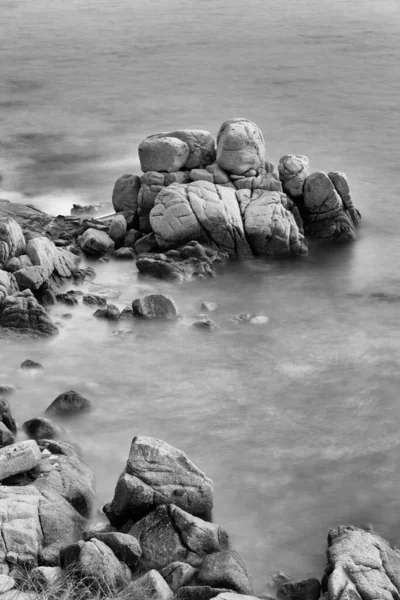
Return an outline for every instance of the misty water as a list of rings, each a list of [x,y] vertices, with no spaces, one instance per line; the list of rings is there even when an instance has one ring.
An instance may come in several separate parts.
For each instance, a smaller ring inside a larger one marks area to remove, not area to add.
[[[180,448],[215,481],[215,520],[228,530],[234,546],[245,559],[258,592],[265,591],[269,573],[282,569],[297,577],[322,575],[327,530],[339,524],[372,525],[396,544],[400,542],[398,519],[400,437],[399,366],[400,355],[399,192],[400,7],[397,0],[289,0],[285,1],[157,0],[147,3],[136,0],[0,0],[0,197],[33,203],[53,214],[68,213],[73,203],[109,202],[114,180],[123,173],[140,173],[136,147],[147,134],[181,128],[206,128],[215,134],[223,120],[241,115],[256,122],[264,132],[268,159],[276,163],[284,153],[307,154],[314,170],[345,170],[351,184],[353,201],[364,217],[357,244],[341,246],[310,246],[309,257],[289,261],[231,263],[217,279],[178,286],[154,280],[138,279],[134,263],[96,264],[96,284],[109,286],[120,294],[115,302],[121,309],[146,292],[165,292],[174,297],[184,316],[178,323],[111,324],[95,320],[91,308],[58,305],[51,310],[52,320],[61,322],[60,335],[50,341],[0,341],[0,382],[17,386],[11,404],[18,422],[39,415],[59,393],[73,388],[94,401],[94,412],[68,425],[72,439],[80,445],[97,478],[98,507],[110,499],[134,435],[143,434],[161,438]],[[220,329],[211,333],[189,327],[203,299],[219,303],[214,317]],[[270,317],[267,326],[236,325],[230,318],[242,311]],[[18,368],[26,357],[43,363],[44,371],[33,375]]]

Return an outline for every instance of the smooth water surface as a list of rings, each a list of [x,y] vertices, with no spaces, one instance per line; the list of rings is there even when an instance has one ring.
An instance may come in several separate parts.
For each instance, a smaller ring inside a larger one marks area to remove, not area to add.
[[[164,291],[174,296],[185,318],[174,324],[142,323],[112,325],[92,319],[90,308],[54,307],[52,317],[63,324],[60,335],[52,341],[1,342],[0,382],[17,385],[12,407],[19,421],[38,415],[60,392],[73,388],[94,400],[95,412],[68,426],[98,476],[98,507],[110,499],[134,434],[159,437],[184,450],[215,482],[215,519],[229,531],[236,549],[244,556],[258,591],[265,591],[269,573],[282,569],[296,576],[322,575],[327,529],[340,523],[371,524],[394,542],[400,542],[398,521],[400,404],[398,399],[400,346],[399,317],[399,183],[400,9],[397,0],[292,0],[282,1],[158,0],[148,3],[131,0],[0,0],[0,197],[25,199],[55,214],[69,211],[71,204],[109,201],[114,180],[124,172],[138,173],[137,145],[146,134],[186,127],[206,128],[215,133],[224,119],[244,115],[263,128],[268,158],[276,163],[283,153],[308,154],[314,170],[344,170],[350,179],[354,201],[364,218],[359,241],[352,246],[311,247],[308,258],[277,263],[261,261],[230,265],[216,280],[177,287],[160,282],[138,280],[134,264],[96,265],[97,281],[119,290],[118,307],[149,291]],[[211,334],[189,327],[203,300],[216,301],[220,307],[214,318],[220,328]],[[270,316],[265,327],[236,325],[229,320],[240,311]],[[34,375],[19,371],[20,363],[28,357],[43,363],[45,371]],[[60,317],[65,311],[74,313],[71,320]]]

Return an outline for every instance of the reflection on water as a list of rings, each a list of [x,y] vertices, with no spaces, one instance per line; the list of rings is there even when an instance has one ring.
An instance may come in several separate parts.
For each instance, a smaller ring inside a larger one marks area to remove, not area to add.
[[[314,169],[346,170],[364,222],[357,245],[338,247],[311,246],[308,258],[269,264],[259,261],[230,265],[217,280],[176,287],[160,282],[138,280],[133,264],[97,265],[98,281],[120,289],[119,307],[149,291],[165,291],[176,299],[185,317],[178,323],[110,324],[94,320],[88,307],[54,307],[51,315],[65,325],[57,339],[24,344],[1,340],[0,382],[18,386],[12,405],[19,421],[38,415],[61,392],[73,388],[95,401],[94,413],[70,424],[71,436],[80,443],[98,478],[99,506],[109,499],[135,433],[160,437],[181,448],[215,480],[215,519],[226,527],[247,562],[258,591],[264,591],[268,571],[285,570],[296,576],[321,575],[327,529],[340,523],[371,524],[395,542],[400,540],[397,523],[398,469],[399,304],[398,173],[400,18],[397,0],[306,0],[237,2],[156,0],[152,2],[91,0],[2,2],[0,113],[1,197],[25,197],[55,214],[68,211],[72,204],[109,200],[114,179],[125,172],[138,172],[136,146],[146,134],[185,127],[205,128],[215,133],[224,119],[243,115],[259,124],[265,135],[268,159],[274,161],[287,152],[307,154]],[[191,330],[191,317],[199,312],[201,300],[218,301],[217,332]],[[239,326],[229,320],[240,312],[269,315],[270,323],[263,327]],[[32,375],[17,368],[28,356],[44,364],[45,372]],[[62,320],[61,314],[72,311],[72,320]]]

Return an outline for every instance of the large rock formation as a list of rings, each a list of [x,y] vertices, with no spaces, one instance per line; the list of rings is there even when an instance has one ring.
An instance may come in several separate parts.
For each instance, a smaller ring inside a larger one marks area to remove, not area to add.
[[[121,526],[128,520],[137,521],[161,504],[174,504],[192,514],[205,518],[210,518],[213,504],[213,482],[191,462],[183,452],[158,439],[141,436],[136,436],[132,441],[128,460],[126,466],[117,483],[113,501],[103,509],[112,523]]]
[[[26,244],[23,232],[19,224],[13,219],[9,217],[0,217],[0,259],[3,258],[3,264],[10,258],[18,256],[25,253]]]
[[[16,332],[33,335],[50,336],[58,333],[57,327],[53,324],[44,307],[41,306],[35,298],[30,290],[25,290],[24,292],[16,293],[13,295],[7,295],[1,301],[1,291],[0,294],[0,327]]]

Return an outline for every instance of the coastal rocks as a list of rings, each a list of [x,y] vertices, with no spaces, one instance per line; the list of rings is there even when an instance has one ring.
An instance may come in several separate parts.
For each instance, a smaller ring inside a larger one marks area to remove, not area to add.
[[[159,294],[145,296],[144,298],[135,299],[132,304],[133,315],[137,317],[144,317],[150,319],[177,319],[180,315],[179,310],[173,299],[168,296]]]
[[[165,174],[154,171],[151,171],[141,176],[141,187],[138,198],[139,230],[143,233],[151,233],[152,229],[150,224],[149,217],[151,211],[154,205],[158,193],[164,188]]]
[[[79,257],[64,249],[57,248],[47,237],[38,237],[28,241],[26,248],[26,253],[33,265],[43,267],[45,280],[49,279],[53,272],[61,278],[68,278],[72,277],[77,268]]]
[[[93,539],[96,539],[107,545],[113,552],[118,559],[123,562],[133,571],[135,570],[137,566],[142,553],[140,545],[136,538],[131,535],[118,532],[93,532],[85,536],[86,541]]]
[[[342,200],[344,206],[352,221],[355,226],[358,225],[361,220],[361,216],[359,211],[354,207],[351,196],[349,184],[347,178],[345,174],[341,172],[329,172],[328,176]]]
[[[18,293],[11,296],[6,296],[0,306],[0,327],[19,332],[32,335],[47,336],[51,336],[57,334],[58,330],[52,322],[46,311],[38,302],[32,294],[30,290],[25,290],[24,292]]]
[[[188,184],[174,184],[160,191],[150,215],[150,222],[160,248],[166,250],[173,249],[193,240],[227,252],[231,255],[236,254],[243,256],[250,256],[251,252],[245,236],[239,205],[236,198],[235,190],[203,181],[199,181]]]
[[[97,309],[93,315],[93,316],[97,318],[110,320],[115,321],[119,319],[120,317],[120,311],[116,305],[112,304],[107,304],[105,308],[101,308]]]
[[[197,569],[186,563],[176,561],[171,563],[165,567],[161,570],[161,574],[173,592],[177,592],[179,588],[184,586],[188,586],[194,578],[198,571]]]
[[[102,542],[96,539],[85,542],[80,541],[75,544],[62,549],[60,553],[60,564],[63,569],[70,569],[74,577],[79,581],[83,581],[90,587],[104,591],[110,590],[115,592],[125,588],[131,579],[131,575],[128,567],[120,562],[109,547]]]
[[[0,420],[5,426],[12,434],[16,435],[17,431],[17,426],[15,421],[11,413],[11,409],[8,400],[5,398],[0,396]]]
[[[23,232],[19,224],[13,219],[9,217],[0,217],[0,242],[3,242],[2,247],[2,255],[6,257],[3,264],[10,258],[17,257],[20,255],[25,253],[26,244]],[[8,253],[5,248],[7,245]]]
[[[138,197],[141,185],[140,177],[135,175],[125,174],[118,178],[115,183],[112,195],[112,202],[115,212],[128,211],[133,212],[136,216],[138,205]]]
[[[7,428],[3,422],[0,422],[0,448],[14,444],[15,440],[15,438],[12,432]]]
[[[50,419],[42,418],[35,418],[24,422],[22,427],[24,432],[29,438],[34,440],[47,439],[56,439],[62,436],[62,430],[53,423]]]
[[[125,469],[119,478],[111,504],[105,506],[104,510],[111,523],[120,526],[129,520],[137,521],[161,504],[171,503],[194,515],[207,519],[211,517],[213,502],[213,482],[191,462],[183,452],[158,439],[142,436],[136,436],[132,441],[129,457]]]
[[[15,279],[14,275],[11,274],[3,270],[0,270],[0,305],[3,298],[8,295],[18,292],[18,285]]]
[[[72,390],[70,390],[59,395],[48,407],[45,411],[45,415],[58,417],[71,416],[88,412],[92,409],[92,405],[91,401],[87,399],[80,394]]]
[[[27,440],[12,445],[5,448],[0,449],[0,482],[14,475],[28,471],[37,466],[41,459],[41,453],[39,448],[35,441],[31,440]]]
[[[286,155],[280,158],[278,167],[280,180],[282,181],[283,187],[283,191],[293,198],[300,197],[303,195],[303,189],[305,180],[309,174],[309,161],[307,157],[302,155]]]
[[[151,171],[172,172],[179,171],[185,164],[189,157],[190,151],[189,147],[187,143],[175,137],[162,136],[164,134],[157,134],[147,138],[141,142],[138,149],[141,168],[144,173]]]
[[[195,328],[200,329],[209,330],[213,330],[218,328],[217,324],[211,319],[205,316],[202,316],[202,317],[195,321],[192,326]]]
[[[330,600],[345,600],[349,598],[356,600],[373,600],[377,598],[391,599],[399,597],[400,589],[400,551],[391,547],[388,542],[374,532],[370,532],[351,526],[341,526],[336,529],[330,531],[328,537],[328,548],[327,552],[328,564],[325,573],[325,587],[324,591],[328,591]]]
[[[127,225],[125,217],[121,214],[116,215],[111,224],[108,234],[111,239],[117,244],[121,244],[126,236],[127,230]]]
[[[43,370],[43,366],[39,363],[30,359],[27,359],[21,363],[20,368],[24,370]]]
[[[216,588],[208,586],[188,585],[189,586],[184,586],[179,589],[176,594],[176,600],[211,600],[219,595],[224,592],[230,592],[230,591],[223,588]],[[240,596],[233,592],[230,594],[235,598],[249,599],[251,597],[245,596]]]
[[[130,248],[122,247],[115,251],[114,255],[114,259],[119,260],[133,260],[134,256],[134,251]]]
[[[280,600],[318,600],[321,593],[321,585],[318,579],[314,578],[309,578],[309,579],[298,581],[291,581],[283,583],[278,589],[277,598]]]
[[[189,148],[189,155],[183,167],[188,170],[202,168],[206,167],[215,161],[216,155],[215,141],[211,133],[205,130],[193,130],[186,129],[182,130],[177,130],[164,135],[177,138],[186,143]]]
[[[79,239],[79,244],[84,253],[93,256],[102,256],[114,250],[114,242],[106,232],[92,228],[88,228]]]
[[[124,597],[130,600],[172,600],[173,596],[173,592],[158,571],[152,569],[141,577],[130,583],[124,591]]]
[[[306,235],[316,239],[347,241],[354,241],[356,237],[354,226],[351,216],[346,212],[343,202],[332,181],[325,172],[317,172],[308,176],[304,184],[304,192],[303,205],[301,213],[303,218]]]
[[[265,147],[263,135],[258,126],[246,119],[238,118],[226,121],[222,124],[217,136],[217,163],[221,168],[230,173],[238,175],[242,175],[248,171],[253,170],[257,171],[265,162]]]
[[[244,563],[240,556],[234,551],[229,550],[206,555],[196,577],[197,584],[210,586],[210,587],[230,589],[240,594],[250,595],[254,592]],[[313,598],[307,599],[306,600],[316,600]]]
[[[136,241],[134,248],[136,254],[148,253],[155,252],[159,251],[159,249],[156,238],[154,233],[150,233],[145,235]]]
[[[194,567],[199,567],[207,554],[229,549],[229,540],[228,535],[219,525],[206,522],[171,504],[163,504],[134,525],[129,533],[137,538],[142,549],[142,555],[139,567],[147,570],[153,568],[159,570],[174,561],[184,562]]]

